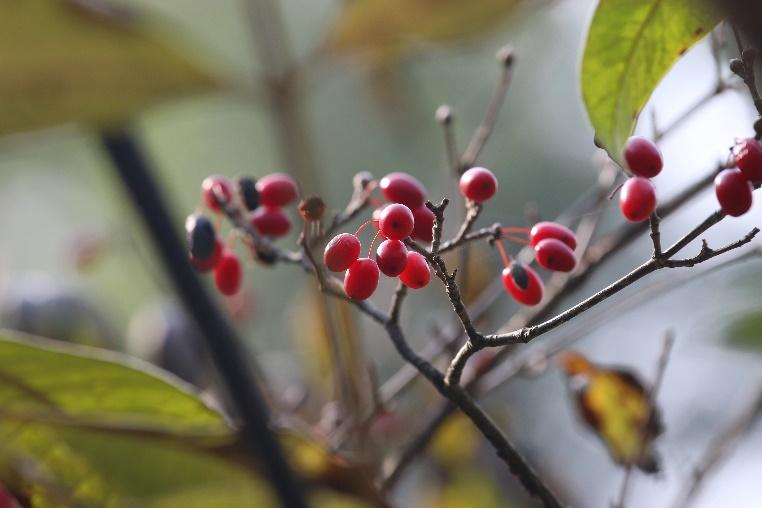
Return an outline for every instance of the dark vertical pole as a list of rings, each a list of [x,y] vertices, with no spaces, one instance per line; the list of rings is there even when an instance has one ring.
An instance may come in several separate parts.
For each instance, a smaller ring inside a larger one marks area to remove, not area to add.
[[[283,506],[289,508],[306,508],[302,487],[288,465],[275,435],[269,427],[267,410],[262,396],[247,365],[237,334],[202,285],[188,260],[185,248],[170,217],[169,211],[151,174],[150,166],[134,138],[125,129],[101,133],[101,141],[114,164],[117,173],[132,199],[134,205],[145,223],[166,270],[189,313],[196,321],[221,377],[224,381],[243,425],[241,430],[242,440],[247,452],[261,464]]]

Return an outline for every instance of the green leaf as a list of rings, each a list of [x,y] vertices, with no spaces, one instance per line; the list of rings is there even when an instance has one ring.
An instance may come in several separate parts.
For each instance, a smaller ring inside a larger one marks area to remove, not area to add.
[[[582,94],[599,145],[606,149],[613,159],[621,163],[621,152],[628,137],[632,134],[638,117],[657,85],[677,60],[695,43],[707,34],[721,19],[718,13],[711,11],[702,0],[601,0],[595,12],[588,34],[581,70]]]
[[[0,3],[0,134],[42,128],[70,122],[80,122],[98,126],[122,122],[147,106],[161,100],[211,89],[217,85],[208,74],[157,39],[145,19],[127,11],[108,9],[109,3],[101,0],[86,2],[97,6],[103,3],[104,11],[91,11],[85,7],[75,7],[72,0],[25,0]]]
[[[726,334],[726,338],[731,345],[749,348],[762,349],[762,311],[757,311],[744,315],[730,324]]]

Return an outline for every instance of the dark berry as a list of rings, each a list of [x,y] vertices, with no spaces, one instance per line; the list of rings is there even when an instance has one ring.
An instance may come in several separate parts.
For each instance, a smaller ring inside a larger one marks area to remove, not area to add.
[[[574,251],[567,245],[560,240],[553,238],[547,238],[537,243],[535,247],[535,259],[539,265],[551,271],[566,272],[572,271],[576,265],[576,257]]]
[[[261,204],[268,207],[283,207],[295,200],[298,194],[298,190],[296,182],[288,175],[281,173],[274,173],[261,178],[256,182],[256,187],[260,195]]]
[[[403,242],[396,240],[386,240],[379,245],[376,254],[376,261],[381,272],[390,277],[395,277],[400,275],[403,271],[407,263],[408,255],[407,249]]]
[[[221,208],[219,202],[226,204],[230,202],[233,194],[233,187],[231,183],[226,177],[219,175],[213,175],[204,179],[202,183],[202,198],[206,206],[213,211],[220,212]]]
[[[278,259],[277,255],[274,251],[261,248],[255,248],[254,251],[254,256],[256,260],[260,263],[264,265],[273,265]]]
[[[497,179],[491,171],[482,167],[473,167],[464,172],[460,179],[459,183],[461,192],[466,198],[472,201],[481,203],[490,199],[495,195],[498,185]]]
[[[395,172],[387,175],[380,180],[379,186],[383,194],[387,200],[393,203],[400,203],[405,205],[412,211],[423,205],[426,192],[424,186],[414,177],[408,174],[399,172]]]
[[[503,284],[507,292],[518,302],[525,305],[536,305],[542,300],[544,287],[542,281],[535,271],[529,267],[517,262],[513,262],[510,266],[503,269],[502,274],[502,278]]]
[[[190,215],[186,220],[185,225],[189,250],[192,257],[200,260],[204,260],[210,257],[213,253],[215,249],[216,237],[216,232],[214,227],[211,222],[206,217],[199,215]]]
[[[214,270],[214,277],[215,285],[222,294],[230,296],[238,292],[241,286],[242,278],[242,268],[239,258],[231,251],[224,251]]]
[[[256,179],[252,177],[240,177],[238,180],[238,191],[242,202],[247,210],[253,211],[259,207],[260,203],[260,199],[259,192],[256,187]]]
[[[424,205],[413,211],[414,223],[414,227],[411,236],[414,239],[429,243],[433,240],[433,228],[435,217],[432,211]]]
[[[281,210],[277,208],[260,207],[251,215],[251,223],[254,227],[261,235],[270,236],[275,238],[285,236],[290,231],[291,225],[291,221],[287,215]]]
[[[332,238],[326,246],[324,253],[324,264],[330,271],[337,272],[341,272],[347,270],[359,257],[361,249],[361,243],[355,235],[348,233],[342,233]]]
[[[530,242],[533,247],[537,245],[541,241],[548,238],[556,239],[561,241],[569,247],[570,249],[575,250],[577,246],[576,236],[570,229],[560,224],[552,222],[541,222],[534,225],[530,232]]]
[[[190,256],[190,261],[193,267],[198,271],[204,273],[213,269],[218,263],[222,255],[223,249],[223,245],[221,241],[215,240],[214,248],[212,253],[207,259],[200,259]]]
[[[624,157],[632,173],[637,176],[648,178],[652,178],[658,175],[661,171],[663,167],[663,161],[662,156],[657,146],[649,139],[637,136],[632,136],[627,143],[624,152]]]
[[[741,141],[736,144],[733,149],[734,160],[737,166],[748,180],[755,183],[762,181],[762,143],[753,138],[749,138]]]
[[[424,256],[414,251],[409,251],[407,257],[407,262],[404,270],[399,276],[400,281],[408,287],[412,289],[419,289],[427,286],[431,279],[431,275],[429,267]]]
[[[640,177],[632,177],[626,181],[622,187],[620,197],[620,208],[625,218],[629,221],[635,223],[641,222],[646,220],[652,215],[655,210],[657,202],[654,185],[648,179]]]
[[[345,273],[344,284],[344,290],[346,295],[353,300],[364,300],[370,297],[374,292],[378,284],[380,275],[378,266],[374,260],[367,258],[360,258],[353,263]]]
[[[406,205],[396,203],[389,205],[381,212],[379,222],[379,229],[382,235],[388,239],[397,240],[401,240],[408,237],[412,233],[414,226],[414,218],[410,209]]]
[[[735,217],[743,215],[751,208],[753,199],[752,193],[753,189],[752,185],[740,170],[736,169],[726,169],[719,173],[714,180],[716,195],[719,203],[723,211],[728,215]]]
[[[304,199],[299,203],[297,210],[305,222],[315,222],[321,220],[325,212],[326,206],[323,200],[318,196],[311,196]]]

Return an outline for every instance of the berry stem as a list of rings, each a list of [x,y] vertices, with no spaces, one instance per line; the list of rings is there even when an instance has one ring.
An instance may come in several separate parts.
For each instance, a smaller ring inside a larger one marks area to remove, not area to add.
[[[500,229],[502,233],[505,233],[524,234],[528,236],[530,233],[530,229],[526,228],[514,227],[503,227]]]
[[[380,229],[379,231],[378,229],[372,240],[369,249],[368,254],[368,258],[372,258],[372,254],[374,245],[380,233]]]
[[[502,239],[508,240],[521,245],[526,246],[530,245],[530,241],[526,239],[516,237],[508,235],[504,235],[506,236],[502,236]]]
[[[367,221],[361,225],[359,227],[355,232],[355,236],[358,236],[362,230],[366,228],[366,227],[371,224],[379,222],[376,219]]]
[[[503,241],[502,237],[501,239],[496,240],[495,244],[497,248],[506,267],[510,266],[510,259],[506,251]]]

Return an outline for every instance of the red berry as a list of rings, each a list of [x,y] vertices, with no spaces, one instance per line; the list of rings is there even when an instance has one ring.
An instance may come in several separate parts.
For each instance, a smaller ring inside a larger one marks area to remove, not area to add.
[[[324,253],[324,264],[330,271],[337,272],[341,272],[347,270],[359,257],[361,249],[361,244],[359,240],[355,235],[348,233],[342,233],[332,238],[326,246]]]
[[[0,484],[0,508],[14,508],[20,506],[12,495],[6,490],[4,486]]]
[[[655,189],[652,183],[648,179],[640,177],[632,177],[626,181],[622,187],[620,197],[620,207],[623,214],[628,221],[635,223],[641,222],[648,219],[654,211],[657,203]]]
[[[461,193],[468,199],[472,201],[481,203],[490,199],[495,195],[498,185],[497,179],[491,171],[482,167],[473,167],[464,172],[461,177],[459,182]]]
[[[387,175],[380,180],[379,186],[386,199],[393,203],[399,203],[403,204],[413,211],[423,205],[425,198],[426,191],[422,183],[409,174],[399,172],[395,172]]]
[[[762,143],[753,138],[748,138],[737,143],[733,148],[733,152],[735,163],[747,179],[752,182],[758,182],[762,181]]]
[[[274,173],[261,178],[256,183],[256,189],[259,193],[260,201],[261,204],[268,207],[283,207],[295,200],[298,194],[298,190],[296,182],[288,175],[281,173]]]
[[[376,261],[381,272],[390,277],[395,277],[400,275],[403,271],[407,263],[408,256],[408,252],[403,242],[396,240],[386,240],[381,243],[377,249]]]
[[[649,139],[637,136],[632,136],[627,143],[624,152],[624,157],[632,173],[637,176],[649,178],[653,178],[659,174],[663,167],[663,161],[662,156],[657,146]]]
[[[429,243],[433,240],[433,228],[435,217],[432,211],[424,205],[413,211],[414,223],[414,227],[411,236],[414,239]]]
[[[216,286],[221,293],[225,295],[230,296],[238,292],[240,288],[242,280],[242,267],[239,259],[232,251],[224,251],[214,270],[214,279]]]
[[[409,251],[407,257],[407,262],[404,270],[399,276],[400,281],[408,287],[412,289],[419,289],[425,287],[430,282],[431,276],[429,267],[423,255],[413,251]]]
[[[412,233],[414,226],[414,218],[410,209],[406,205],[396,203],[387,206],[381,213],[378,225],[382,235],[388,239],[397,240],[401,240],[408,237]]]
[[[719,173],[714,180],[716,195],[722,210],[728,215],[735,217],[743,215],[751,208],[753,199],[753,186],[739,169],[726,169]]]
[[[507,292],[518,302],[525,305],[536,305],[542,300],[544,287],[542,281],[535,271],[529,267],[517,262],[513,262],[510,266],[503,269],[502,274],[502,278],[503,284]]]
[[[291,221],[287,215],[281,210],[276,208],[259,207],[251,216],[251,223],[260,234],[277,238],[286,235],[290,231],[291,225]]]
[[[202,183],[202,198],[207,207],[213,211],[220,212],[221,210],[218,200],[224,203],[229,203],[233,194],[233,185],[226,177],[219,175],[213,175],[204,179]]]
[[[576,265],[576,257],[574,251],[567,245],[560,240],[552,238],[546,238],[535,245],[535,259],[539,265],[551,271],[566,272],[572,271]]]
[[[217,240],[216,239],[212,255],[205,259],[200,259],[190,256],[190,261],[193,267],[198,271],[204,273],[213,269],[219,263],[223,250],[223,245],[221,241]]]
[[[374,260],[367,258],[360,258],[353,263],[345,273],[344,284],[344,290],[346,295],[353,300],[364,300],[370,297],[374,292],[378,285],[380,275],[378,266]]]
[[[576,237],[574,233],[568,228],[560,224],[552,222],[541,222],[534,225],[530,232],[530,242],[533,247],[537,245],[541,241],[548,238],[556,239],[561,241],[569,247],[570,249],[575,250],[577,246]]]

